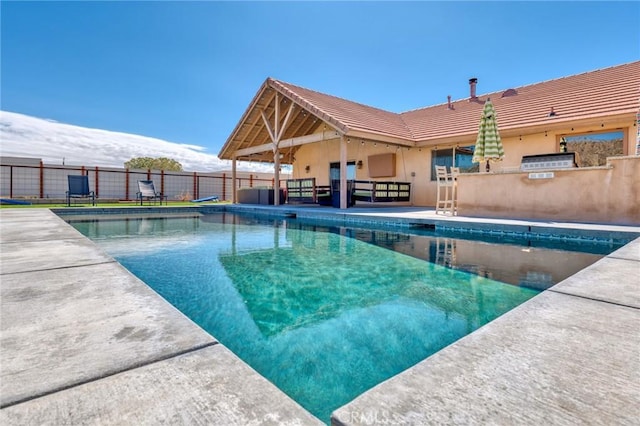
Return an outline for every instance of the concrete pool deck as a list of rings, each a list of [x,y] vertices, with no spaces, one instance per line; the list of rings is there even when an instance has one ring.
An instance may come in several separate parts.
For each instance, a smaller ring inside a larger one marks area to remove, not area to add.
[[[0,214],[0,332],[0,423],[5,424],[289,424],[322,424],[247,365],[48,209],[1,209]],[[333,424],[575,424],[637,424],[637,408],[640,402],[640,238],[622,248],[413,367],[379,385],[334,412]],[[555,228],[571,235],[577,232],[625,233],[640,234],[638,227],[489,220],[435,216],[432,210],[409,209],[376,209],[322,210],[322,214],[357,215],[368,220],[401,221],[412,223],[459,222],[456,226],[497,227],[509,231]],[[283,207],[270,210],[305,215],[314,210]]]

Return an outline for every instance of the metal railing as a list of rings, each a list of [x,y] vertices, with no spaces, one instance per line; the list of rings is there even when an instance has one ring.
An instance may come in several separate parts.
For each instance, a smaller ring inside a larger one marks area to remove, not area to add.
[[[37,164],[0,164],[0,196],[4,198],[19,199],[64,199],[68,186],[67,175],[85,175],[89,177],[90,189],[96,192],[96,198],[130,201],[135,200],[138,189],[137,180],[153,180],[156,188],[171,200],[191,200],[216,195],[222,200],[231,200],[233,192],[231,173],[221,172],[178,172],[158,170],[136,170],[100,167],[46,165],[41,162]],[[267,174],[258,174],[238,172],[236,176],[236,188],[260,186],[273,186],[275,180]],[[280,184],[284,183],[286,179],[281,179]]]

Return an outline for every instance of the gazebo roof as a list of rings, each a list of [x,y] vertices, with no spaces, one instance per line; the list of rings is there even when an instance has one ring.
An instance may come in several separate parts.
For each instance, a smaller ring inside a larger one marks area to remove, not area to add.
[[[279,139],[291,142],[280,148],[283,163],[291,163],[298,147],[305,142],[305,137],[321,130],[348,137],[380,141],[405,146],[421,146],[474,140],[484,102],[490,98],[495,107],[501,134],[506,136],[565,127],[568,122],[589,122],[629,114],[635,116],[640,109],[640,61],[524,86],[481,95],[400,113],[390,112],[305,88],[271,78],[265,80],[220,152],[218,157],[230,160],[235,154],[240,159],[273,162],[273,151],[265,149],[271,142],[270,130],[265,124],[265,120],[275,125],[275,112],[279,112],[278,124],[285,127]]]

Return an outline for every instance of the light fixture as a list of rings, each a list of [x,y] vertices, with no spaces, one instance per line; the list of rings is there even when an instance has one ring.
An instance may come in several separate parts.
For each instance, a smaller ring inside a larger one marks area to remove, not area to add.
[[[365,143],[364,140],[361,140],[361,144],[363,147]]]
[[[363,165],[363,164],[362,160],[358,160],[357,165],[358,169],[362,169]]]
[[[306,173],[309,173],[310,171],[310,165],[306,165],[305,168]]]
[[[350,139],[348,136],[347,141],[347,143],[350,143]]]

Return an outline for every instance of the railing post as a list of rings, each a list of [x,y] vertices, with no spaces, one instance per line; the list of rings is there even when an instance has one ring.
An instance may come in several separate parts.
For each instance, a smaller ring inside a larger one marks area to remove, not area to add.
[[[151,180],[151,169],[147,169],[147,180]]]
[[[250,174],[249,179],[249,187],[252,188],[253,186],[253,176],[254,175]]]
[[[9,196],[12,200],[13,196],[13,167],[15,166],[10,166],[10,191]]]
[[[162,195],[165,195],[165,179],[164,168],[163,170],[162,168],[161,173],[160,191]]]
[[[99,198],[99,169],[97,165],[95,168],[95,197],[98,198]]]
[[[222,176],[222,200],[226,200],[226,173],[223,173]]]
[[[197,188],[197,172],[193,172],[193,199],[198,199]]]
[[[129,170],[127,167],[125,170],[125,200],[129,201],[129,191],[130,175]]]
[[[44,198],[44,164],[42,160],[40,161],[39,176],[39,198]]]

